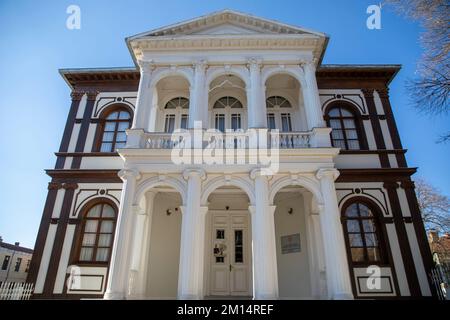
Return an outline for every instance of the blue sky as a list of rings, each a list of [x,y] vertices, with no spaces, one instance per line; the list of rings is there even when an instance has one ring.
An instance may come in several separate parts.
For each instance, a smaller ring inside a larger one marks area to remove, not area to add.
[[[48,177],[43,170],[54,167],[55,161],[54,152],[58,150],[70,103],[70,90],[58,73],[58,68],[132,66],[132,60],[124,41],[124,37],[226,8],[233,9],[327,33],[331,38],[323,63],[334,64],[402,64],[403,68],[391,85],[391,101],[404,147],[408,149],[407,158],[409,166],[420,168],[417,175],[424,178],[450,196],[450,172],[447,164],[450,153],[450,144],[444,145],[434,143],[440,134],[448,130],[449,117],[431,119],[421,115],[410,107],[404,87],[406,79],[414,75],[416,64],[422,53],[418,40],[421,29],[417,24],[396,15],[386,7],[382,9],[382,30],[367,30],[366,25],[366,7],[379,1],[354,0],[234,1],[208,0],[189,1],[185,0],[145,1],[136,0],[118,1],[92,0],[46,1],[0,0],[0,28],[1,32],[0,55],[0,146],[2,150],[0,160],[2,171],[0,182],[0,235],[8,242],[20,241],[23,245],[33,247],[47,192]],[[68,30],[65,25],[67,17],[66,9],[71,3],[81,7],[81,30]]]

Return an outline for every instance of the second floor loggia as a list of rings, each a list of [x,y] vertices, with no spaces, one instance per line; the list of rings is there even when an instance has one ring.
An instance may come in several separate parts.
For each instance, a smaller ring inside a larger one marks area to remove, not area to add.
[[[256,59],[250,59],[244,63],[231,65],[208,65],[203,61],[199,61],[190,66],[157,66],[150,62],[140,62],[141,74],[136,110],[131,129],[127,130],[127,148],[171,149],[188,132],[194,128],[201,129],[207,133],[204,143],[210,143],[214,140],[225,147],[231,145],[251,148],[250,131],[255,130],[266,132],[268,145],[275,142],[282,148],[331,147],[330,138],[330,129],[326,127],[322,114],[315,75],[315,65],[312,61],[282,65],[266,65]],[[220,138],[213,132],[225,134],[230,139]]]

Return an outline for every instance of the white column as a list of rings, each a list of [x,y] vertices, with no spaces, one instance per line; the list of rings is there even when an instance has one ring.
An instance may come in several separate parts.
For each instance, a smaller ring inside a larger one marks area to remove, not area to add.
[[[133,238],[132,236],[134,223],[134,216],[132,212],[132,204],[136,186],[136,182],[140,177],[139,171],[132,169],[122,169],[119,173],[119,177],[123,180],[123,184],[118,215],[112,252],[111,257],[111,261],[107,285],[106,291],[104,297],[106,299],[124,299],[127,294],[127,288],[129,276],[129,270],[131,254],[131,245]]]
[[[144,131],[148,126],[149,118],[152,105],[153,88],[150,87],[153,69],[153,61],[148,61],[140,60],[138,61],[140,68],[140,79],[135,112],[131,129],[127,130],[127,148],[139,148],[142,143],[142,139]]]
[[[267,122],[265,96],[265,85],[261,81],[261,67],[262,61],[255,59],[250,59],[248,62],[249,66],[250,78],[250,88],[247,88],[248,117],[248,128],[267,128]]]
[[[151,232],[151,225],[153,206],[153,201],[156,193],[150,191],[146,193],[146,210],[138,205],[133,205],[133,211],[136,216],[136,219],[134,231],[134,236],[130,272],[130,285],[129,283],[130,296],[135,299],[138,298],[145,298],[147,281],[148,263],[147,259]]]
[[[330,299],[353,299],[351,284],[344,238],[341,223],[336,191],[334,183],[339,174],[338,170],[329,168],[331,169],[320,169],[317,173],[317,177],[320,181],[322,195],[324,203],[319,206],[325,256],[327,281],[328,295]]]
[[[188,182],[186,206],[182,207],[182,221],[181,234],[180,257],[178,288],[178,299],[203,299],[203,282],[204,252],[205,216],[206,212],[205,208],[200,206],[201,190],[201,181],[205,178],[205,173],[199,169],[189,169],[183,172],[183,176]]]
[[[304,77],[305,81],[305,85],[302,85],[303,95],[305,102],[305,110],[307,118],[307,122],[310,130],[314,128],[320,128],[325,127],[325,125],[321,108],[321,104],[319,94],[317,83],[316,74],[316,68],[314,62],[311,61],[303,64]]]
[[[249,209],[251,214],[252,232],[253,275],[253,299],[277,299],[279,295],[278,288],[278,279],[274,217],[276,206],[269,205],[269,197],[268,176],[261,175],[260,171],[254,171],[250,174],[255,183],[255,206],[250,206]]]
[[[202,128],[206,129],[208,125],[208,106],[207,101],[208,95],[208,91],[206,87],[206,75],[207,63],[203,60],[197,61],[194,65],[194,83],[190,90],[189,122],[189,128],[194,128],[194,121],[202,121]]]

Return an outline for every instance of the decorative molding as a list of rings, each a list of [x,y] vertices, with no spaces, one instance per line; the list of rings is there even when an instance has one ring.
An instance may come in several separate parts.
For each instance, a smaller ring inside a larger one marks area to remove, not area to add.
[[[48,190],[57,190],[61,188],[62,188],[62,184],[61,183],[53,182],[49,182],[48,186]]]
[[[78,184],[76,183],[64,183],[62,186],[62,188],[66,189],[64,190],[68,190],[73,189],[74,190],[78,188]]]
[[[71,93],[71,97],[72,101],[80,101],[82,98],[84,94],[84,92],[82,91],[72,91]]]

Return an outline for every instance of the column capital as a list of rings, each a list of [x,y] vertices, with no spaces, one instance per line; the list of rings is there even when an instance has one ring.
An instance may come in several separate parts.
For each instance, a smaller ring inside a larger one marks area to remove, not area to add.
[[[207,69],[208,65],[208,64],[207,60],[203,59],[200,59],[195,61],[194,60],[193,64],[192,64],[195,70],[200,72],[201,71],[205,71]]]
[[[311,71],[311,72],[315,72],[316,70],[316,64],[315,60],[302,60],[301,62],[300,60],[300,65],[301,65],[304,72]]]
[[[70,95],[71,95],[72,102],[73,101],[80,101],[82,98],[84,94],[84,92],[82,91],[74,90],[76,91],[72,91]]]
[[[361,89],[361,90],[365,98],[373,98],[374,94],[374,88],[365,88]]]
[[[252,180],[254,180],[259,177],[264,177],[268,180],[269,180],[274,176],[266,174],[268,173],[267,168],[256,168],[252,170],[251,171],[249,175]]]
[[[61,183],[53,182],[49,182],[48,186],[48,190],[57,190],[61,188],[62,188],[62,184]]]
[[[146,211],[144,210],[143,209],[141,206],[137,205],[132,205],[132,212],[137,215],[147,215]]]
[[[96,98],[99,92],[95,90],[91,91],[88,91],[86,92],[87,96],[87,100],[90,101],[95,101]]]
[[[140,68],[140,71],[143,75],[143,73],[150,73],[154,70],[155,66],[155,65],[153,60],[138,60],[138,64]]]
[[[398,189],[399,187],[398,183],[396,182],[390,181],[392,182],[386,182],[383,184],[383,188],[388,189]]]
[[[402,187],[400,188],[407,189],[415,189],[415,185],[414,181],[402,181],[400,185]]]
[[[129,179],[132,178],[136,179],[136,180],[140,179],[141,175],[138,170],[134,169],[123,169],[118,172],[118,176],[124,181]]]
[[[200,168],[188,168],[183,171],[183,178],[187,181],[190,177],[199,176],[201,180],[205,180],[206,178],[206,171]]]
[[[337,179],[339,175],[340,174],[338,170],[334,168],[322,168],[317,171],[316,176],[317,179],[321,180],[326,177],[330,177],[333,181]]]
[[[247,60],[247,64],[249,68],[250,71],[259,71],[262,66],[263,62],[262,58],[252,57]]]
[[[380,98],[389,98],[389,88],[385,87],[387,88],[379,88],[375,90],[379,93]]]
[[[64,183],[62,186],[63,189],[68,190],[74,190],[78,188],[78,184],[76,183]]]

